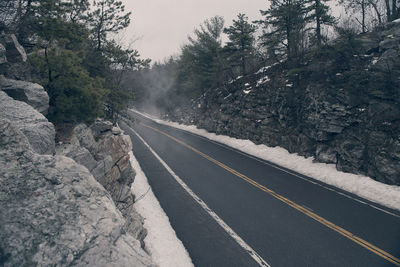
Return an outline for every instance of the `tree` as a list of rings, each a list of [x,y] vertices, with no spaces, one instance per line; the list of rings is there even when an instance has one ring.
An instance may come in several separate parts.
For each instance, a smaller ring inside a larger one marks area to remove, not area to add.
[[[304,44],[306,26],[310,19],[307,14],[309,10],[307,9],[305,0],[271,0],[271,4],[269,9],[264,11],[260,11],[263,16],[265,16],[265,20],[256,22],[262,25],[264,31],[261,37],[263,44],[268,47],[269,52],[271,56],[278,60],[282,55],[286,56],[289,63],[294,64],[300,55],[301,50]]]
[[[131,49],[124,49],[122,45],[118,45],[114,40],[106,42],[108,43],[103,49],[103,54],[106,61],[106,66],[108,66],[105,77],[107,81],[106,85],[110,92],[107,95],[105,103],[106,109],[106,115],[112,122],[116,123],[121,112],[121,111],[125,109],[133,98],[132,90],[123,86],[122,79],[126,73],[139,70],[142,68],[149,68],[150,59],[141,60],[137,50]]]
[[[388,21],[392,21],[400,17],[400,8],[398,5],[397,0],[384,0],[385,2],[387,18]]]
[[[185,94],[195,96],[200,94],[207,89],[218,86],[223,80],[222,76],[224,68],[224,60],[221,54],[222,46],[221,36],[223,29],[224,21],[222,17],[216,16],[204,22],[200,27],[194,31],[194,37],[189,37],[189,44],[183,46],[178,65],[177,84],[177,90]]]
[[[361,26],[362,32],[364,34],[367,30],[366,22],[367,20],[367,10],[371,3],[367,0],[339,0],[339,3],[345,5],[346,9],[351,10],[354,12],[356,12],[360,11],[361,13],[361,22],[356,16],[355,19]]]
[[[235,66],[239,60],[239,64],[241,67],[241,74],[244,75],[246,74],[246,63],[247,59],[251,57],[253,50],[254,39],[254,34],[256,30],[256,27],[248,22],[248,17],[243,14],[238,14],[238,20],[233,20],[233,25],[227,28],[224,28],[224,33],[227,34],[230,41],[227,44],[225,48],[230,55],[230,60]]]
[[[65,1],[66,9],[66,14],[67,20],[73,23],[78,23],[78,22],[82,23],[86,21],[87,19],[87,13],[89,10],[90,5],[89,0],[67,0]]]
[[[329,6],[324,4],[330,0],[310,0],[310,4],[309,8],[312,13],[310,17],[315,23],[315,34],[317,46],[320,46],[325,38],[322,35],[321,31],[321,27],[324,25],[328,25],[332,26],[335,22],[336,21],[334,17],[329,14]]]
[[[101,0],[97,1],[94,1],[94,6],[96,9],[88,14],[88,21],[92,32],[93,38],[96,42],[96,46],[98,51],[102,49],[104,45],[107,41],[107,35],[110,33],[117,33],[123,29],[129,26],[130,22],[130,18],[131,12],[125,13],[125,7],[121,1],[109,0]]]

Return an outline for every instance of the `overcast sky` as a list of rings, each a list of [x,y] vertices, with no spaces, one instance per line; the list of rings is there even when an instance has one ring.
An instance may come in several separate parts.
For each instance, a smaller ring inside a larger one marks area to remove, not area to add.
[[[267,10],[268,0],[144,0],[123,0],[127,10],[132,12],[131,20],[131,24],[124,36],[126,42],[137,39],[132,47],[139,51],[143,58],[151,58],[153,62],[161,60],[179,52],[181,47],[186,41],[188,36],[206,19],[218,15],[223,16],[225,20],[225,26],[229,26],[236,17],[238,13],[243,13],[247,15],[250,21],[256,20],[261,18],[259,10]]]

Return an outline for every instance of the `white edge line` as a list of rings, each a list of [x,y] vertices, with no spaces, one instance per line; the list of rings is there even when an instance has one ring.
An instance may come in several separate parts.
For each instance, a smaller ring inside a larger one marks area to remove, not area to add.
[[[238,245],[242,247],[260,266],[272,267],[256,252],[232,229],[216,214],[213,210],[208,207],[206,203],[191,190],[173,171],[161,158],[149,145],[135,130],[128,126],[132,131],[143,143],[157,159],[166,169],[171,175],[185,190],[213,219],[238,243]]]
[[[400,218],[400,216],[384,209],[371,204],[364,201],[348,195],[333,188],[324,185],[322,181],[317,182],[312,180],[306,176],[304,177],[296,173],[289,170],[284,169],[277,165],[272,164],[265,160],[256,157],[241,151],[237,149],[232,148],[227,145],[212,140],[200,135],[183,130],[184,129],[174,128],[176,129],[197,137],[204,139],[234,152],[236,152],[242,155],[255,160],[259,162],[272,167],[299,178],[310,183],[317,185],[326,189],[334,192],[347,198],[351,199],[360,203],[366,205],[395,217]],[[333,187],[333,185],[329,185]],[[168,126],[170,125],[165,125]]]
[[[400,215],[396,214],[374,205],[366,202],[362,200],[351,196],[337,190],[324,185],[324,181],[318,181],[318,182],[311,180],[307,177],[302,176],[289,170],[283,169],[278,165],[272,164],[267,161],[241,151],[240,150],[218,142],[196,133],[191,132],[183,129],[178,128],[168,124],[164,124],[162,120],[152,118],[152,117],[133,109],[129,109],[136,113],[157,123],[165,125],[189,134],[193,136],[196,136],[211,142],[215,144],[230,150],[241,154],[249,158],[251,158],[269,166],[273,167],[284,172],[295,176],[303,180],[313,184],[317,185],[326,189],[330,191],[336,192],[336,193],[345,197],[351,199],[360,203],[371,207],[375,209],[395,217],[400,218]],[[336,187],[331,185],[329,186]]]

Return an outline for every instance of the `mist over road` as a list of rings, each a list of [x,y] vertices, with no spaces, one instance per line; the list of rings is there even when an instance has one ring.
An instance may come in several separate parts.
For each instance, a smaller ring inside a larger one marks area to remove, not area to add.
[[[133,112],[131,115],[138,119],[136,123],[121,123],[121,127],[131,136],[135,155],[144,171],[155,194],[170,220],[171,224],[191,256],[195,266],[259,266],[265,264],[277,266],[400,266],[400,213],[390,210],[391,214],[357,201],[370,202],[327,185],[321,186],[312,179],[277,168],[272,164],[193,134],[167,126],[158,124]],[[235,238],[229,229],[235,233],[239,239]]]

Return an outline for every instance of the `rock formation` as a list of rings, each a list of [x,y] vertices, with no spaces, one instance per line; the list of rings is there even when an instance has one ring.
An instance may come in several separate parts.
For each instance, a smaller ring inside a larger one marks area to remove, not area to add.
[[[263,68],[256,73],[232,81],[221,88],[208,91],[189,106],[176,108],[174,112],[167,114],[169,119],[196,125],[209,131],[250,140],[272,146],[282,146],[292,153],[298,153],[307,157],[313,156],[317,161],[335,164],[340,171],[365,174],[381,182],[400,185],[400,26],[400,22],[391,22],[373,32],[352,37],[339,39],[312,57],[309,63],[297,69],[289,70],[282,64],[275,64]]]
[[[11,121],[22,131],[29,141],[34,151],[40,154],[55,154],[55,132],[54,127],[44,116],[29,105],[23,102],[14,100],[2,91],[0,86],[0,118],[7,119]]]
[[[131,141],[119,128],[106,121],[98,120],[90,127],[82,124],[70,129],[71,134],[68,142],[55,146],[55,127],[42,115],[47,113],[49,97],[42,87],[29,82],[13,80],[16,76],[7,69],[19,70],[18,64],[27,59],[14,37],[0,39],[0,52],[0,69],[7,78],[0,77],[0,262],[0,266],[154,266],[150,257],[143,249],[143,241],[146,231],[142,225],[142,218],[133,210],[134,198],[130,188],[136,174],[130,165],[128,152],[132,149]]]
[[[5,77],[0,77],[0,86],[4,92],[14,99],[17,100],[22,101],[28,104],[44,115],[46,115],[49,107],[49,98],[43,87],[38,84],[28,82],[9,79],[3,78]]]
[[[23,133],[9,120],[0,119],[0,175],[1,179],[0,200],[0,262],[2,266],[104,266],[152,266],[151,261],[146,253],[140,248],[140,243],[124,230],[125,220],[114,204],[109,194],[93,177],[86,168],[69,158],[61,156],[40,155],[35,153]]]
[[[131,166],[128,153],[132,150],[132,144],[129,135],[123,135],[121,130],[117,127],[114,127],[110,122],[102,120],[98,120],[89,127],[83,124],[80,124],[73,128],[72,133],[66,135],[60,138],[61,141],[57,147],[57,154],[64,155],[73,159],[77,162],[88,168],[96,180],[99,181],[110,194],[116,205],[126,219],[126,224],[123,228],[137,239],[143,240],[147,232],[142,226],[143,220],[133,207],[134,197],[130,189],[135,173]]]
[[[30,74],[28,64],[26,63],[27,57],[26,53],[23,47],[19,43],[15,35],[13,34],[0,34],[0,74],[4,75],[9,78],[13,79],[22,80],[30,80]]]

